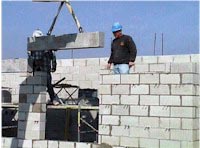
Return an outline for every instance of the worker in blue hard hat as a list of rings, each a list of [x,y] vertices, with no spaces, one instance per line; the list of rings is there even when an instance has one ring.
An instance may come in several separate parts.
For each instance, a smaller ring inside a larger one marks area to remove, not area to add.
[[[109,59],[108,62],[107,68],[110,69],[112,64],[114,64],[114,66],[113,70],[115,74],[128,74],[131,67],[134,66],[135,58],[136,60],[137,51],[136,46],[131,36],[126,35],[122,34],[122,25],[119,23],[117,22],[113,24],[112,29],[113,34],[115,38],[112,42],[111,47],[111,54]]]

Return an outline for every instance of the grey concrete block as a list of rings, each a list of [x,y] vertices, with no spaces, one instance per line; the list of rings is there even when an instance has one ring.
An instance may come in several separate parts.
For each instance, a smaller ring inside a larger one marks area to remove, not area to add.
[[[29,37],[28,39],[28,43],[27,48],[29,51],[48,50],[56,49],[57,50],[78,49],[87,48],[103,48],[104,46],[104,33],[102,32],[87,32],[85,33],[67,34],[65,34],[60,36],[50,35],[52,36],[33,37]]]
[[[33,148],[47,148],[47,141],[45,140],[35,140],[37,141],[33,141]]]

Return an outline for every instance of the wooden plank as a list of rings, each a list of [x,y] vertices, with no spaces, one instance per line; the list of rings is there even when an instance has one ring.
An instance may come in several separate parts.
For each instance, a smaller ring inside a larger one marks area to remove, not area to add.
[[[86,32],[82,33],[66,34],[59,36],[52,35],[50,36],[33,37],[29,37],[28,39],[27,50],[32,51],[51,50],[65,50],[74,49],[93,48],[103,48],[104,46],[104,33],[102,32]]]

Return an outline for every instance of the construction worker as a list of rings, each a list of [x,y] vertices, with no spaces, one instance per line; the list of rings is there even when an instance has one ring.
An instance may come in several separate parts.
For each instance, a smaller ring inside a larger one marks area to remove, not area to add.
[[[114,64],[114,66],[113,70],[115,74],[128,74],[131,67],[135,65],[134,64],[136,57],[137,51],[136,46],[134,42],[130,36],[122,34],[122,25],[119,23],[117,22],[113,24],[112,29],[113,34],[115,38],[112,42],[111,47],[111,53],[110,57],[108,61],[107,68],[110,69],[112,64]]]
[[[35,71],[40,71],[47,72],[47,91],[49,95],[50,99],[49,105],[50,104],[56,105],[60,104],[57,96],[54,91],[52,83],[51,84],[52,79],[51,72],[55,72],[56,70],[56,65],[57,65],[56,61],[56,57],[53,51],[51,50],[47,50],[49,51],[31,51],[29,54],[29,60],[32,60],[33,66],[32,64],[33,69],[33,73]],[[38,29],[34,31],[32,36],[35,37],[39,37],[43,36],[43,33]]]

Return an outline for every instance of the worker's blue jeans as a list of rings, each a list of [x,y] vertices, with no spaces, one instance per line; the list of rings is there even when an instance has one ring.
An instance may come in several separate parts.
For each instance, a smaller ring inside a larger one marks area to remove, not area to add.
[[[128,74],[129,72],[129,65],[127,64],[115,64],[114,67],[113,72],[114,70],[114,74]]]

